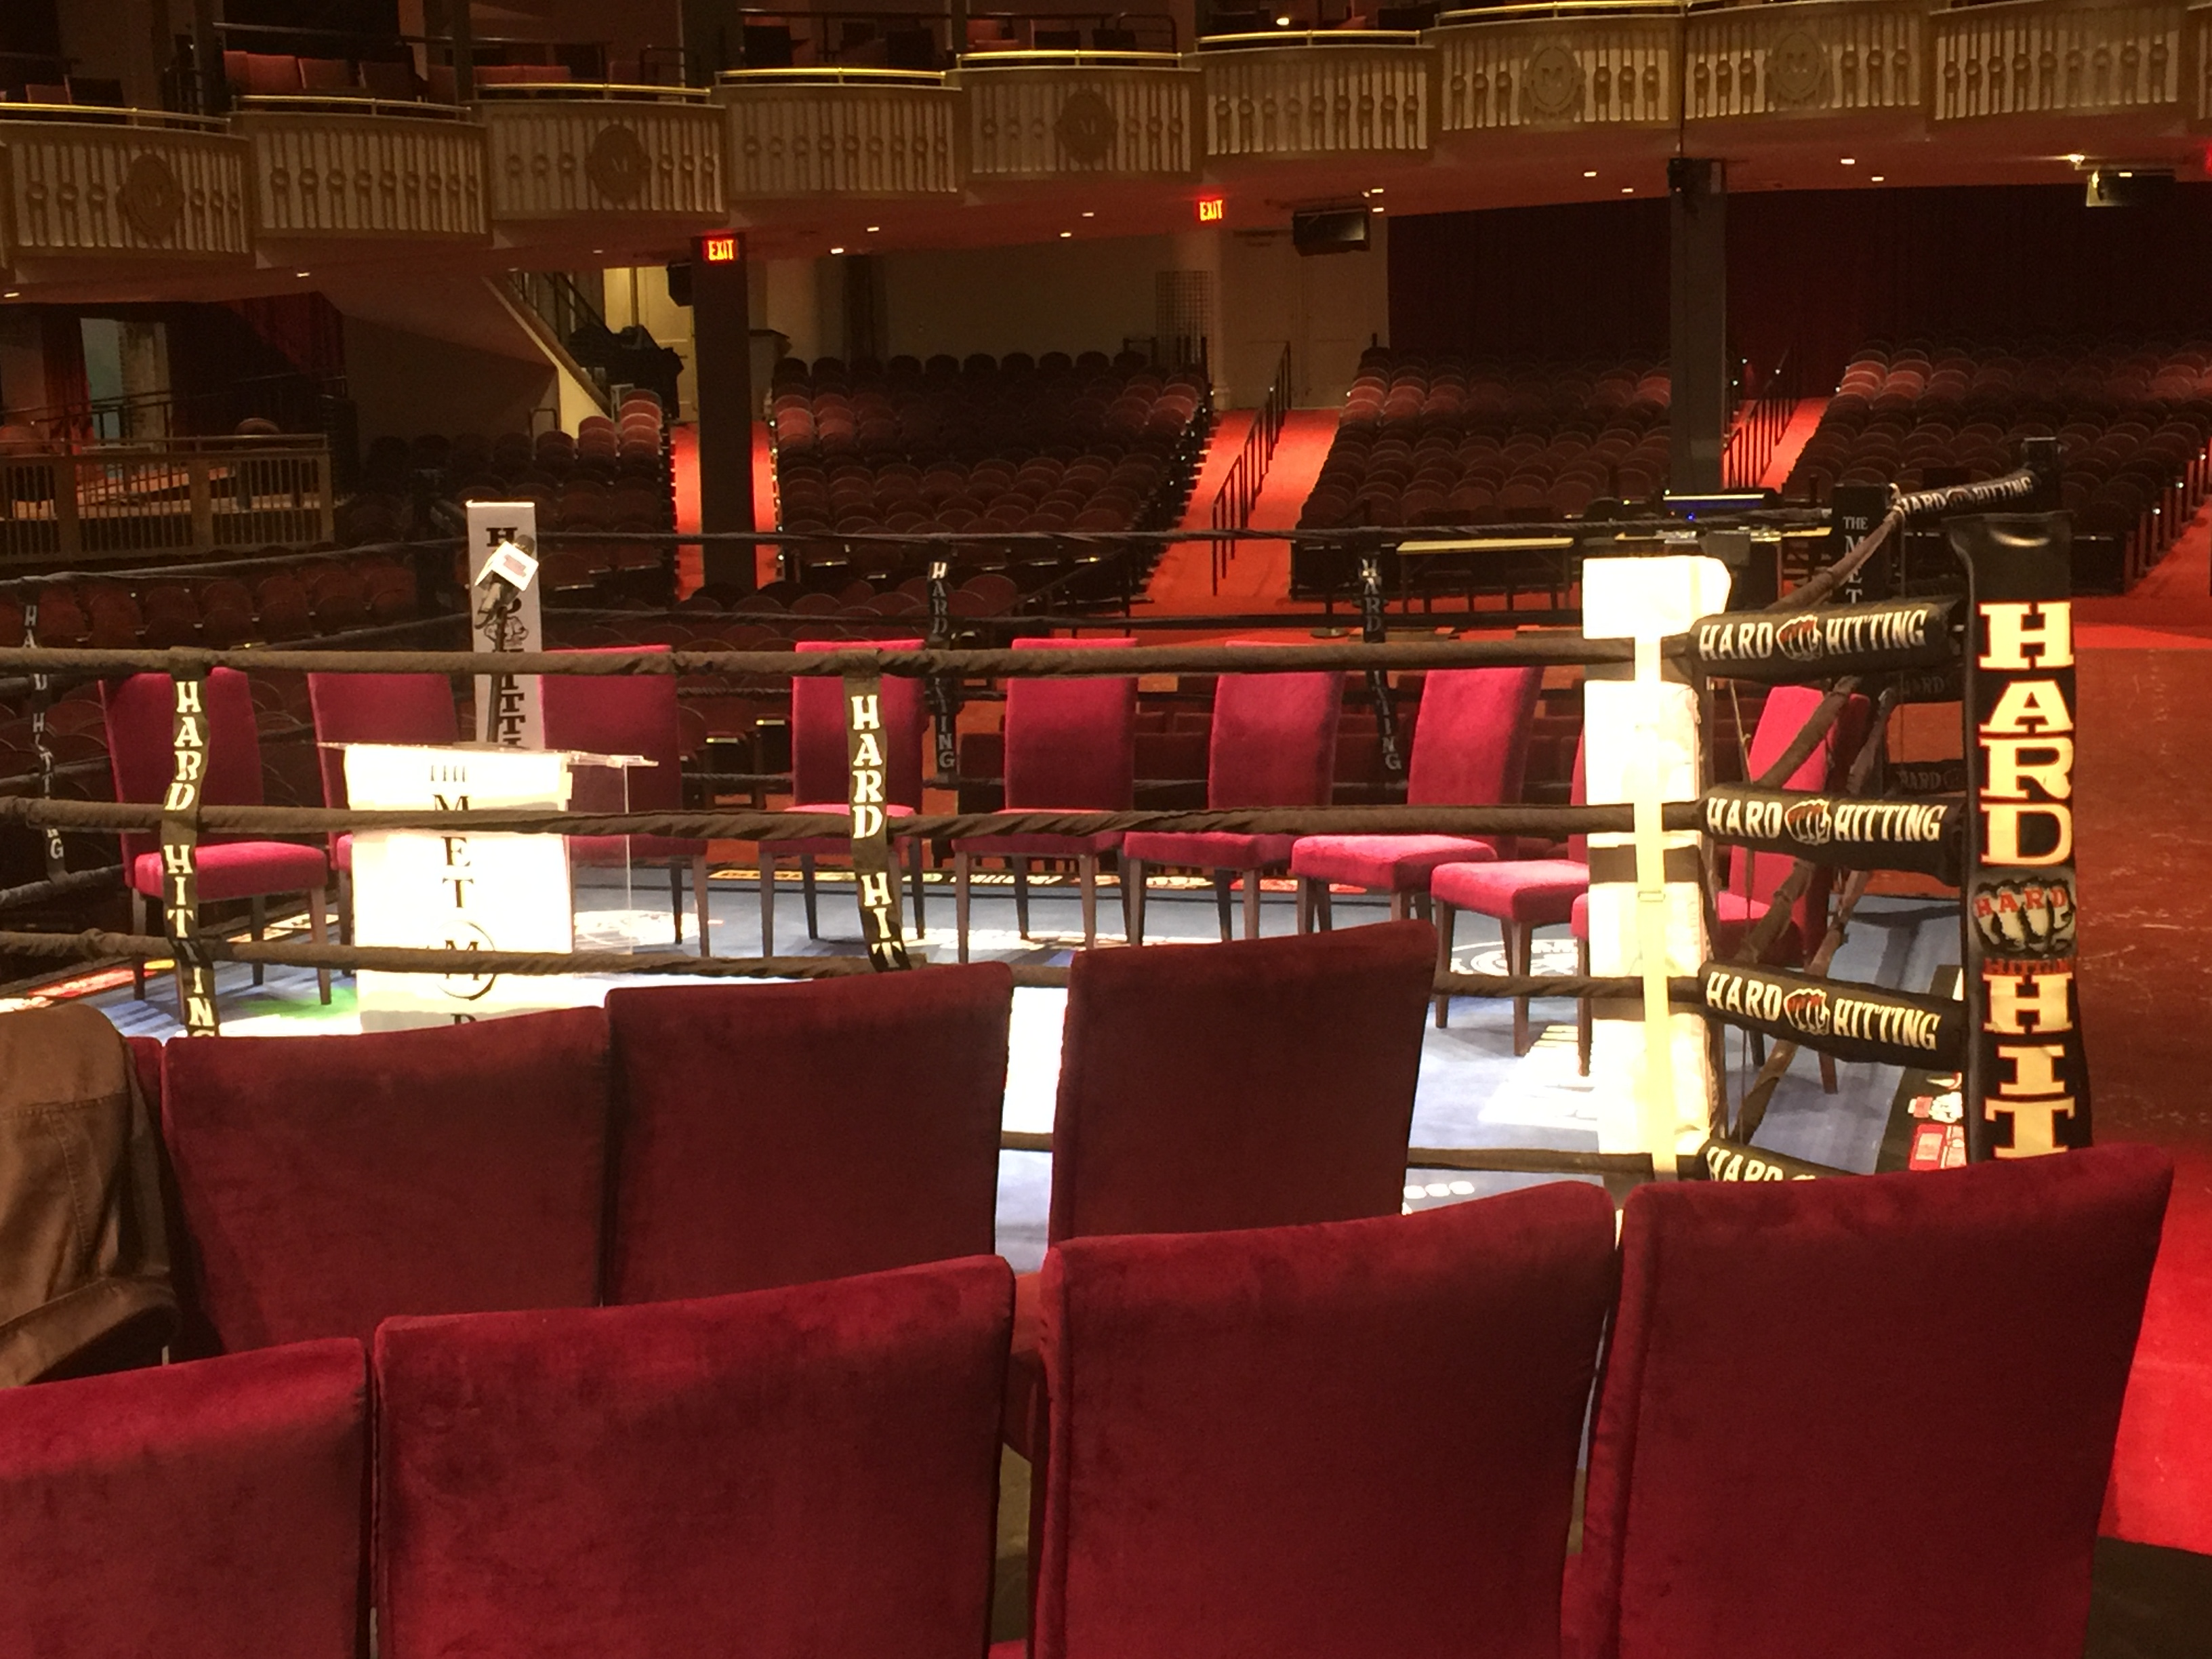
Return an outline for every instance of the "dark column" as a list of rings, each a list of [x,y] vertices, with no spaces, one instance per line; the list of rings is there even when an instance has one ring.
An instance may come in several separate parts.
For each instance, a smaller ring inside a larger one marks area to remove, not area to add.
[[[684,77],[689,85],[712,86],[718,70],[739,67],[727,0],[681,0],[679,21],[684,52]]]
[[[1676,492],[1717,492],[1723,484],[1723,452],[1730,415],[1727,334],[1724,162],[1678,156],[1668,161],[1670,205],[1670,362],[1672,376],[1670,488]]]
[[[192,0],[192,46],[198,112],[209,115],[222,115],[228,108],[228,85],[224,73],[221,40],[217,32],[216,0]]]
[[[695,376],[702,531],[750,532],[754,527],[752,428],[756,402],[751,384],[747,266],[744,238],[731,231],[702,236],[695,245],[691,281]],[[703,558],[704,580],[750,591],[754,587],[755,551],[750,544],[708,545]]]

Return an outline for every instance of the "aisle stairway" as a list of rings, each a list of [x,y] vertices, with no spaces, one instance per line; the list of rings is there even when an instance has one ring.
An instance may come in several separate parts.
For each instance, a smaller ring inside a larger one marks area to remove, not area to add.
[[[1163,559],[1146,590],[1146,599],[1162,611],[1185,614],[1291,609],[1289,599],[1289,543],[1271,541],[1240,544],[1216,594],[1212,590],[1210,544],[1200,542],[1179,544]],[[1290,410],[1252,516],[1252,528],[1285,530],[1294,527],[1327,455],[1338,419],[1333,409]],[[1249,411],[1231,411],[1223,416],[1185,517],[1184,528],[1206,528],[1211,524],[1212,502],[1239,450],[1252,417]]]

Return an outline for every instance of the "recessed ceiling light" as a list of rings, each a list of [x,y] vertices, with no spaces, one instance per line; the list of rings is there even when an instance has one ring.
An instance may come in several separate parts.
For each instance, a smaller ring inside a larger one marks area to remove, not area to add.
[[[1877,183],[1884,182],[1885,175],[1870,175],[1870,181]]]
[[[307,278],[311,276],[311,272],[307,270],[300,270],[295,272],[295,277],[302,279]]]
[[[829,252],[833,255],[843,255],[847,250],[842,246],[836,246],[830,248]]]
[[[1292,20],[1289,15],[1279,15],[1275,19],[1276,27],[1287,28],[1291,25]]]
[[[605,250],[600,248],[595,248],[591,251],[593,255],[598,256],[604,254]]]
[[[1378,196],[1385,193],[1385,188],[1380,186],[1370,187],[1368,193],[1371,195]]]
[[[875,234],[880,231],[880,225],[871,225],[865,228],[866,231],[870,234]]]
[[[1088,219],[1095,217],[1095,211],[1091,210],[1084,210],[1080,216],[1084,218]]]
[[[1840,165],[1848,167],[1856,165],[1855,157],[1845,156],[1839,158]]]
[[[1596,170],[1591,169],[1583,171],[1583,176],[1586,179],[1595,179],[1598,175]]]
[[[1073,234],[1072,230],[1064,230],[1059,234],[1061,239],[1071,239]]]
[[[1633,194],[1633,186],[1624,186],[1621,190],[1620,193],[1626,194]]]
[[[20,290],[8,290],[3,297],[12,300],[20,297]]]
[[[2081,166],[2086,160],[2086,155],[2077,153],[2072,153],[2066,155],[2063,159],[2072,165],[2077,167]]]

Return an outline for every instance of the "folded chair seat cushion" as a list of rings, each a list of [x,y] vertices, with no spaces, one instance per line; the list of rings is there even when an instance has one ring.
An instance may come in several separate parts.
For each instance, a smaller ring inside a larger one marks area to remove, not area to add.
[[[1085,854],[1101,854],[1114,850],[1123,841],[1123,831],[1104,831],[1090,834],[1009,834],[958,838],[953,842],[955,852],[985,856],[1013,856],[1069,858]],[[1029,811],[1085,811],[1097,810],[1025,806],[1016,810]]]
[[[1162,833],[1133,831],[1123,839],[1123,856],[1151,865],[1205,869],[1257,870],[1288,865],[1297,837],[1289,835],[1255,835],[1228,832]]]
[[[199,845],[196,855],[199,898],[206,902],[292,892],[307,892],[324,887],[329,869],[324,852],[319,848],[280,842],[219,842]],[[155,899],[163,896],[162,855],[157,852],[138,855],[131,866],[131,885],[138,891]]]
[[[1439,866],[1430,880],[1432,897],[1443,903],[1517,924],[1544,925],[1569,921],[1575,901],[1587,891],[1589,882],[1588,865],[1569,859],[1542,859],[1480,863],[1462,862]]]
[[[1325,836],[1298,838],[1291,865],[1294,875],[1378,891],[1425,890],[1432,871],[1440,866],[1460,862],[1489,862],[1499,857],[1497,847],[1489,840],[1440,836],[1411,835],[1404,836]]]
[[[842,854],[850,851],[850,837],[832,836],[797,838],[781,838],[762,843],[763,847],[780,858]],[[794,805],[785,810],[793,813],[849,815],[850,805],[845,801]],[[915,808],[891,802],[884,806],[886,817],[893,821],[915,816]]]

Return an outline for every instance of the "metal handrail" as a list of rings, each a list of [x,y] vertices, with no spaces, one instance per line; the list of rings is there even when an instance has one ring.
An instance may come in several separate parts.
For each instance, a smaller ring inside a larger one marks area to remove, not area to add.
[[[1285,422],[1291,395],[1291,353],[1286,342],[1279,358],[1275,374],[1241,449],[1211,507],[1211,527],[1218,531],[1247,529]],[[1211,586],[1216,596],[1237,544],[1225,538],[1213,542],[1211,550]]]
[[[362,94],[330,92],[312,94],[243,94],[234,100],[234,114],[262,113],[387,117],[467,123],[473,119],[473,111],[464,106],[427,101],[381,99]]]
[[[1726,439],[1723,453],[1723,481],[1729,489],[1756,488],[1793,416],[1798,399],[1798,377],[1794,352],[1785,350],[1757,391],[1740,401]]]
[[[1340,29],[1302,31],[1293,30],[1267,31],[1202,36],[1196,42],[1199,52],[1274,47],[1291,46],[1383,46],[1417,47],[1423,44],[1420,30]]]
[[[0,103],[0,121],[41,122],[55,121],[224,134],[227,130],[224,118],[167,111],[111,106],[32,103]]]

